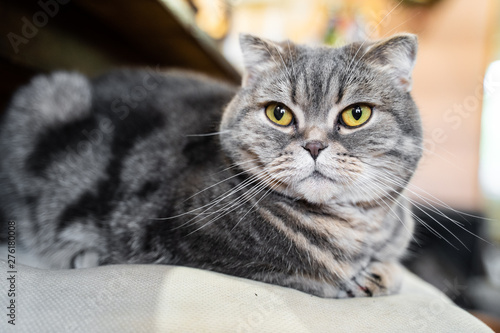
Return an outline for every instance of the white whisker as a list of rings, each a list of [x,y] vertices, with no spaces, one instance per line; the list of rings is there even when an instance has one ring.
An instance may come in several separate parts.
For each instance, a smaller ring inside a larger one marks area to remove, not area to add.
[[[244,181],[234,188],[220,195],[212,201],[209,203],[184,213],[179,214],[174,216],[157,218],[149,218],[152,220],[165,220],[172,219],[184,216],[185,215],[191,214],[196,211],[204,208],[208,206],[210,206],[208,209],[215,205],[229,196],[230,196],[237,192],[249,184],[255,181],[259,181],[256,175],[255,175],[251,177],[250,177]],[[265,172],[266,171],[261,171],[261,173]]]
[[[427,204],[426,208],[435,213],[443,217],[452,223],[466,232],[483,241],[490,244],[488,241],[477,235],[472,232],[463,226],[463,224],[451,218],[445,214],[426,199],[424,197],[420,196]],[[427,216],[445,230],[449,233],[463,245],[466,249],[470,251],[466,245],[450,230],[442,223],[423,209],[423,205],[408,197],[401,193],[400,195],[411,203],[413,204],[413,206]],[[405,183],[401,181],[398,177],[393,174],[388,174],[385,172],[378,169],[378,172],[373,172],[372,175],[373,176],[384,180],[391,184],[401,187],[405,188],[410,192],[417,194],[407,187]],[[442,238],[449,243],[446,238]],[[458,213],[460,213],[457,210],[453,210]],[[456,247],[451,244],[453,247]],[[420,222],[422,222],[420,218]]]
[[[352,65],[355,60],[357,55],[366,42],[370,39],[372,35],[384,20],[396,9],[403,3],[403,0],[400,0],[397,5],[394,6],[380,21],[372,30],[364,40],[358,48],[351,61],[345,73],[344,78],[347,74],[347,82],[346,86],[350,84],[351,82],[351,77],[350,73],[353,73],[356,67],[359,62],[363,57],[363,56],[358,60],[352,69],[351,68]]]
[[[227,130],[223,131],[210,133],[200,134],[188,134],[184,136],[188,137],[203,137],[219,135],[225,133],[231,132],[231,130]]]
[[[222,217],[232,212],[243,205],[247,202],[255,197],[259,194],[265,189],[267,188],[267,184],[262,183],[248,191],[241,197],[232,202],[228,203],[222,208],[212,213],[215,214],[223,210],[223,212],[216,216],[196,229],[187,234],[190,235],[213,223]],[[196,222],[198,223],[202,220],[206,218],[207,216],[202,219]],[[272,176],[268,176],[269,179]]]
[[[184,200],[184,202],[216,186],[229,180],[239,176],[255,169],[259,168],[259,166],[256,166],[251,168],[233,175],[234,176],[229,177],[214,184],[209,186],[206,188],[192,195]]]

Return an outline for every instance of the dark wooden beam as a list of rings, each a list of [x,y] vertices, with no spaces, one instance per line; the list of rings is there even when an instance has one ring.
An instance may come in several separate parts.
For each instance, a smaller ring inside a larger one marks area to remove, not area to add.
[[[236,83],[240,83],[240,76],[221,54],[217,49],[215,43],[195,25],[194,19],[184,1],[178,0],[149,0],[133,1],[111,0],[75,0],[77,4],[121,36],[139,52],[151,59],[159,66],[173,66],[191,69],[229,80]]]
[[[238,84],[241,76],[226,60],[217,49],[215,43],[196,27],[192,13],[188,10],[182,12],[183,0],[150,0],[132,1],[110,0],[44,0],[40,1],[18,0],[0,0],[0,74],[3,80],[0,86],[0,107],[4,106],[10,95],[20,83],[27,81],[28,77],[37,73],[58,70],[75,70],[91,76],[97,75],[115,67],[174,67],[194,70]]]

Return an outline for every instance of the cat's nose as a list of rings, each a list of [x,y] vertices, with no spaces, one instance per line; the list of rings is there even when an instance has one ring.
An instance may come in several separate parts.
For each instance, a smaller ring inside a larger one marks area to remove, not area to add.
[[[317,158],[321,150],[325,149],[327,146],[327,145],[320,141],[309,141],[302,147],[307,150],[308,150],[314,160]]]

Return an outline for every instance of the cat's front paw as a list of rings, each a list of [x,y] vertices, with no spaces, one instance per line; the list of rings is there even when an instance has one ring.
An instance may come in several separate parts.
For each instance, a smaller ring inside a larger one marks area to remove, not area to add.
[[[71,260],[70,265],[71,268],[90,268],[99,266],[99,260],[100,256],[98,252],[97,251],[89,250],[83,250],[75,254]]]
[[[400,289],[402,281],[402,270],[399,264],[394,262],[373,262],[363,269],[346,284],[344,290],[345,295],[340,295],[344,297],[365,297],[390,295],[397,293]]]

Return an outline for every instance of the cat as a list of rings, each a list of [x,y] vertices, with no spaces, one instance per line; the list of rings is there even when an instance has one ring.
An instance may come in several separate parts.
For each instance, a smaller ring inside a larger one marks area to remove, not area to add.
[[[318,296],[338,298],[389,295],[399,291],[403,274],[398,263],[412,237],[413,222],[407,201],[401,195],[416,169],[422,150],[422,131],[419,112],[411,96],[411,76],[417,49],[416,35],[400,34],[382,40],[353,43],[337,48],[272,41],[249,35],[239,36],[245,65],[241,88],[190,72],[119,69],[91,80],[73,71],[37,76],[15,94],[3,118],[0,133],[0,201],[5,217],[17,221],[21,242],[55,268],[78,268],[112,264],[167,264],[194,267],[293,288]]]

